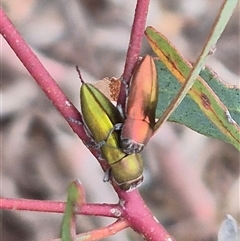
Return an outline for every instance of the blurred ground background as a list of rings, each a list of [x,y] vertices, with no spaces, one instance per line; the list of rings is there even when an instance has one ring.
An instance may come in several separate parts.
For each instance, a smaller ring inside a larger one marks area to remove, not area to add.
[[[1,82],[2,86],[1,135],[1,176],[2,186],[1,195],[5,197],[35,199],[66,200],[66,188],[71,181],[80,178],[85,188],[88,202],[107,203],[114,203],[118,201],[116,196],[110,185],[102,182],[103,172],[95,160],[35,83],[5,41],[1,38]],[[217,140],[207,138],[177,124],[166,123],[143,151],[143,156],[145,163],[145,181],[140,191],[147,204],[157,218],[178,241],[217,241],[217,230],[228,212],[239,222],[239,152],[232,146]],[[50,73],[77,107],[79,108],[79,92],[80,84],[74,65],[79,66],[86,82],[94,82],[105,77],[120,76],[123,68],[136,1],[98,0],[50,0],[2,0],[1,4],[10,18]],[[217,12],[222,1],[214,0],[175,1],[171,0],[151,0],[147,26],[151,25],[168,37],[189,61],[195,61],[209,32]],[[17,211],[3,211],[1,219],[0,232],[4,241],[39,241],[58,237],[62,215]],[[240,63],[239,50],[239,8],[237,8],[217,46],[217,51],[210,59],[208,64],[228,85],[239,84]],[[104,218],[94,218],[79,216],[78,232],[87,231],[110,224],[113,220]],[[105,240],[110,241],[128,241],[142,240],[139,235],[129,229]],[[153,54],[145,41],[142,54]]]

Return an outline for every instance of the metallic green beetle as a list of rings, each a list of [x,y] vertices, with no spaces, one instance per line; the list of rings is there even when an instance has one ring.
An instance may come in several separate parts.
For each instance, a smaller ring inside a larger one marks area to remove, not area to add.
[[[143,163],[140,155],[136,154],[128,155],[121,150],[120,145],[120,137],[118,131],[113,130],[115,125],[122,122],[123,120],[117,108],[112,104],[108,98],[103,95],[100,91],[96,89],[93,85],[89,84],[83,83],[81,87],[80,92],[81,107],[83,118],[86,125],[92,134],[94,140],[98,143],[105,142],[100,147],[102,155],[108,163],[110,167],[110,175],[121,189],[126,191],[135,188],[141,184],[143,179]]]

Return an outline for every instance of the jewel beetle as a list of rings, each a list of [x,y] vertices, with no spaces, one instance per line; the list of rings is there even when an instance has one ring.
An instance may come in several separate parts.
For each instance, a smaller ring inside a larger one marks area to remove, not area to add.
[[[158,87],[157,72],[153,58],[148,55],[143,58],[133,74],[130,85],[129,92],[126,102],[125,117],[124,123],[116,125],[116,129],[121,129],[121,135],[120,137],[121,147],[124,153],[129,154],[137,153],[141,151],[149,140],[153,133],[153,129],[155,124],[155,115],[158,99]]]
[[[111,103],[109,99],[91,84],[83,83],[80,90],[80,95],[81,109],[84,121],[85,124],[91,133],[94,140],[98,143],[105,143],[100,145],[100,149],[103,157],[108,163],[110,167],[110,175],[116,183],[121,189],[126,191],[131,190],[135,188],[141,184],[143,180],[143,163],[140,154],[133,154],[129,155],[123,152],[120,146],[120,135],[117,130],[113,130],[115,125],[123,122],[123,119],[117,108]]]

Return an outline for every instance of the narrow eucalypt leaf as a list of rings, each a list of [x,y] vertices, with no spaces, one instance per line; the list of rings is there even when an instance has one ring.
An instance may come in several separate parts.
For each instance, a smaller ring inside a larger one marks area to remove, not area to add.
[[[65,211],[62,223],[61,230],[61,240],[64,241],[71,241],[75,240],[76,234],[76,213],[81,207],[85,202],[85,194],[82,186],[80,182],[81,181],[74,181],[69,185],[68,190],[68,196],[66,204]]]
[[[123,152],[120,146],[120,135],[119,131],[114,129],[115,125],[123,122],[122,117],[118,110],[110,101],[110,100],[91,84],[84,83],[79,73],[82,84],[80,91],[80,95],[81,109],[84,121],[85,124],[91,133],[93,138],[98,145],[101,151],[102,157],[106,160],[109,165],[109,179],[112,179],[122,190],[129,191],[137,187],[142,183],[143,177],[143,164],[140,154],[135,154],[129,155]]]
[[[240,149],[239,140],[239,132],[240,128],[231,116],[229,111],[214,93],[208,85],[198,76],[200,71],[203,69],[207,57],[211,55],[215,48],[218,39],[222,33],[238,1],[234,0],[235,1],[225,1],[214,24],[212,31],[202,52],[192,69],[190,64],[185,61],[180,55],[161,34],[151,27],[148,27],[145,32],[150,44],[154,51],[159,57],[160,61],[156,60],[156,65],[158,70],[158,65],[165,65],[168,69],[177,79],[182,85],[177,95],[173,99],[168,107],[161,115],[153,130],[155,131],[160,127],[163,122],[167,120],[176,109],[188,92],[188,94],[194,102],[195,101],[199,108],[213,124],[221,133],[212,134],[212,137],[220,138],[233,144],[238,149]],[[199,132],[208,135],[208,131],[204,132],[205,131]],[[160,89],[162,90],[161,82],[159,82]]]

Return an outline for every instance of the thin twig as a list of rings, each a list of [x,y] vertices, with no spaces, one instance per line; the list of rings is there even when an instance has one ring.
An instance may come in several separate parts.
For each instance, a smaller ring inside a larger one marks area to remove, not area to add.
[[[73,122],[69,121],[69,118],[76,119],[81,122],[82,118],[80,113],[62,91],[55,81],[44,67],[37,57],[30,48],[25,41],[21,36],[12,23],[5,14],[3,10],[0,7],[0,32],[28,71],[33,77],[54,105],[67,121],[75,133],[83,140],[88,141],[89,139],[83,127]]]
[[[122,106],[123,109],[125,109],[126,91],[126,84],[129,84],[132,74],[134,68],[139,58],[145,27],[149,4],[150,0],[138,0],[137,3],[135,11],[134,19],[133,23],[130,37],[129,46],[127,52],[126,60],[124,70],[122,77],[122,79],[124,83],[122,83],[118,99],[118,105]]]

